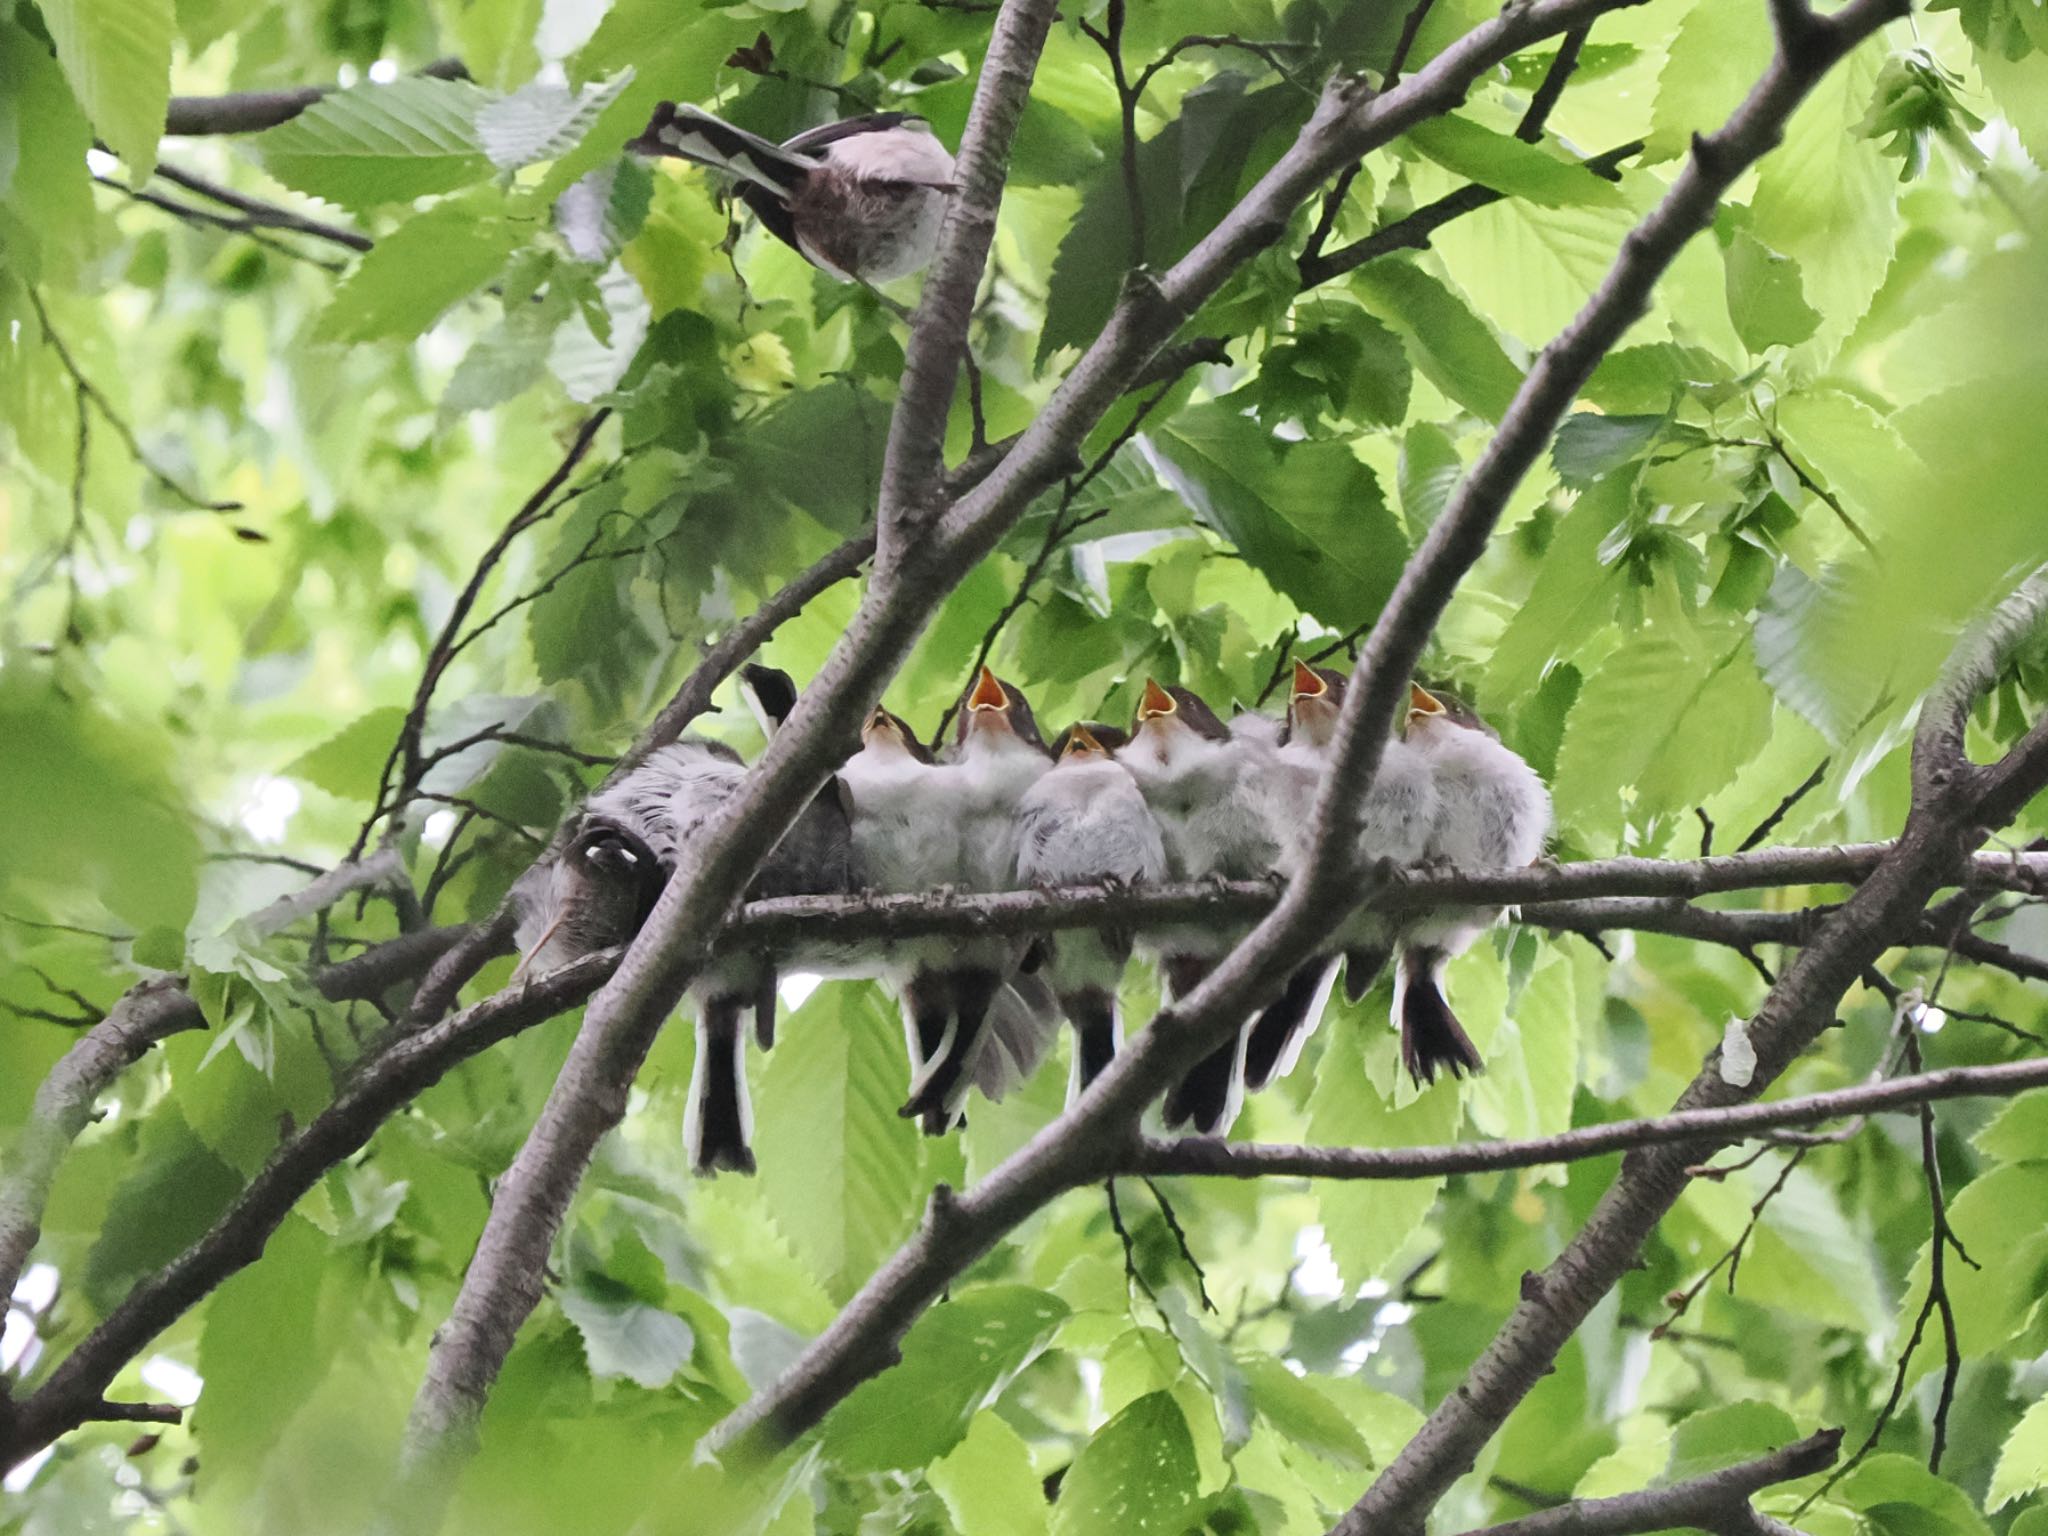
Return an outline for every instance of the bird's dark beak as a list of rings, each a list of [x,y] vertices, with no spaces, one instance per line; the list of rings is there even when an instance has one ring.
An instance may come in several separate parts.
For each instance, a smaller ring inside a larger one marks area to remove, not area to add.
[[[1294,676],[1292,695],[1297,700],[1321,696],[1328,692],[1328,685],[1312,666],[1297,659],[1294,664]]]
[[[975,713],[994,711],[1008,712],[1009,698],[1006,688],[987,666],[983,666],[967,703],[968,710]]]
[[[1137,721],[1141,724],[1153,719],[1170,717],[1177,713],[1177,702],[1156,680],[1148,677],[1137,713]]]

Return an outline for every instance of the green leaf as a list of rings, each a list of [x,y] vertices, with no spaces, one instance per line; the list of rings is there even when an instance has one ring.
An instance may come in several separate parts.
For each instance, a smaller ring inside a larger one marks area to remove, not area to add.
[[[1901,1454],[1884,1453],[1871,1456],[1837,1484],[1830,1497],[1863,1513],[1883,1536],[1989,1536],[1990,1529],[1967,1493],[1948,1480],[1930,1473],[1918,1459]]]
[[[322,744],[299,757],[283,769],[286,774],[306,780],[322,790],[344,798],[368,802],[376,797],[379,776],[403,725],[406,711],[398,706],[382,706],[363,715]]]
[[[1415,366],[1450,399],[1497,422],[1521,384],[1521,373],[1507,357],[1494,335],[1466,304],[1440,282],[1412,263],[1385,259],[1360,268],[1348,280],[1363,302],[1407,340]]]
[[[469,82],[412,77],[386,84],[360,86],[330,94],[297,117],[259,134],[254,141],[267,169],[287,186],[349,208],[365,208],[451,190],[481,179],[491,168],[476,131],[476,114],[490,97]]]
[[[761,1074],[756,1104],[759,1184],[776,1224],[836,1300],[843,1302],[912,1229],[922,1199],[919,1137],[914,1126],[896,1113],[907,1089],[900,1031],[893,1008],[877,987],[823,989],[793,1016]]]
[[[1991,1123],[1972,1138],[1973,1144],[1988,1157],[2011,1163],[2048,1161],[2048,1089],[2037,1089],[2019,1096],[2003,1106]]]
[[[665,1388],[690,1358],[696,1340],[689,1324],[683,1318],[647,1302],[631,1287],[597,1270],[581,1272],[557,1294],[562,1311],[580,1332],[590,1373],[597,1378],[624,1378],[651,1390]]]
[[[1822,318],[1806,301],[1798,262],[1767,247],[1744,227],[1736,227],[1723,250],[1729,317],[1742,341],[1753,352],[1761,352],[1774,345],[1796,345],[1814,335]]]
[[[315,325],[314,340],[326,342],[362,342],[394,338],[411,339],[425,332],[449,307],[472,294],[500,272],[508,255],[524,240],[524,230],[466,200],[443,203],[413,217],[380,240],[347,277]]]
[[[1418,537],[1441,516],[1462,474],[1463,464],[1455,444],[1442,428],[1429,423],[1417,423],[1404,437],[1397,471],[1399,500],[1404,520],[1412,537]]]
[[[1049,1515],[1042,1482],[1033,1469],[1029,1447],[994,1411],[975,1415],[963,1440],[948,1454],[928,1467],[927,1479],[942,1500],[959,1536],[1045,1536]]]
[[[1577,412],[1567,417],[1558,428],[1552,450],[1552,462],[1561,481],[1580,490],[1639,456],[1656,438],[1667,420],[1661,415],[1614,416],[1593,412]]]
[[[1756,11],[1743,0],[1697,0],[1676,28],[1658,84],[1647,154],[1659,160],[1686,152],[1692,135],[1718,130],[1771,61],[1773,51],[1770,27],[1757,25]]]
[[[1790,1415],[1775,1405],[1751,1401],[1724,1404],[1692,1414],[1675,1426],[1666,1481],[1679,1482],[1745,1462],[1797,1442],[1802,1434]]]
[[[1431,239],[1453,281],[1468,295],[1483,298],[1485,317],[1502,332],[1515,336],[1532,349],[1548,342],[1571,322],[1603,281],[1634,221],[1634,214],[1620,206],[1551,208],[1512,198],[1450,222]]]
[[[40,10],[71,88],[100,137],[125,162],[132,180],[140,185],[154,168],[169,101],[171,49],[176,24],[173,0],[44,0]]]
[[[1205,522],[1236,545],[1243,557],[1280,592],[1325,623],[1347,631],[1376,617],[1409,554],[1407,542],[1382,497],[1376,479],[1344,443],[1323,441],[1280,443],[1248,419],[1213,403],[1186,409],[1149,438],[1167,477]]]
[[[2031,1164],[2018,1163],[1997,1167],[1975,1179],[1949,1200],[1949,1217],[1957,1237],[1975,1264],[1946,1263],[1943,1274],[1957,1322],[1959,1348],[1966,1359],[2003,1354],[2026,1338],[2025,1328],[2048,1284],[2048,1183]],[[1922,1243],[1906,1282],[1893,1325],[1896,1339],[1908,1337],[1928,1293],[1929,1265],[1927,1245]],[[1940,1349],[1916,1351],[1909,1379],[1917,1380],[1941,1360]]]
[[[207,1448],[210,1476],[228,1472],[251,1479],[261,1469],[292,1416],[325,1378],[336,1346],[333,1333],[320,1327],[320,1298],[330,1256],[329,1241],[308,1222],[293,1215],[265,1243],[261,1260],[229,1278],[206,1305],[196,1365],[207,1386],[195,1411],[193,1427]]]
[[[101,1317],[111,1310],[141,1277],[170,1260],[202,1235],[242,1189],[242,1179],[202,1145],[173,1105],[163,1105],[152,1114],[143,1128],[133,1168],[112,1193],[105,1224],[87,1255],[82,1276],[84,1294]]]
[[[2041,1397],[2027,1410],[2006,1440],[1993,1473],[1985,1502],[1988,1510],[1995,1511],[2013,1500],[2048,1486],[2048,1397]]]
[[[1042,1350],[1068,1313],[1068,1306],[1053,1294],[1006,1284],[964,1291],[923,1314],[904,1338],[901,1362],[858,1387],[829,1417],[823,1431],[824,1448],[838,1466],[853,1473],[923,1467],[959,1447],[974,1420]]]
[[[1688,809],[1727,783],[1760,748],[1770,732],[1771,697],[1750,657],[1748,632],[1738,624],[1706,624],[1672,616],[1629,639],[1589,677],[1568,720],[1554,790],[1560,821],[1617,834],[1623,822],[1623,789],[1634,787],[1633,819],[1637,824],[1655,814]]]
[[[1343,1410],[1320,1390],[1318,1378],[1298,1376],[1274,1356],[1241,1356],[1238,1363],[1248,1379],[1257,1413],[1288,1441],[1323,1460],[1355,1472],[1371,1471],[1375,1463],[1365,1440]]]
[[[1622,207],[1626,204],[1618,186],[1579,165],[1558,158],[1538,146],[1484,127],[1455,112],[1426,120],[1409,131],[1406,139],[1428,157],[1462,177],[1510,197],[1521,198],[1545,207],[1600,206]]]
[[[1193,1442],[1183,1413],[1169,1392],[1153,1392],[1130,1403],[1089,1440],[1063,1479],[1051,1526],[1055,1536],[1180,1536],[1198,1498],[1197,1466]]]
[[[493,166],[503,171],[558,158],[582,142],[604,111],[617,99],[634,77],[628,68],[606,81],[574,90],[544,81],[532,81],[506,96],[486,101],[474,113],[475,137]]]
[[[1760,164],[1749,226],[1760,243],[1800,262],[1805,300],[1822,318],[1826,336],[1839,337],[1865,312],[1891,261],[1895,221],[1894,180],[1877,145],[1853,132],[1868,105],[1888,44],[1872,38],[1823,77],[1789,122],[1782,145]]]
[[[1486,690],[1489,699],[1513,704],[1535,688],[1552,662],[1569,656],[1612,619],[1623,581],[1617,566],[1601,559],[1603,545],[1628,516],[1633,502],[1628,476],[1615,476],[1584,492],[1556,525],[1543,552],[1533,584],[1496,644]]]
[[[87,155],[93,132],[69,90],[59,67],[38,40],[12,23],[0,22],[0,212],[0,236],[8,245],[7,261],[30,279],[68,278],[93,249],[96,220]],[[9,416],[6,388],[0,388],[0,422]],[[31,372],[23,359],[8,366],[24,377]]]

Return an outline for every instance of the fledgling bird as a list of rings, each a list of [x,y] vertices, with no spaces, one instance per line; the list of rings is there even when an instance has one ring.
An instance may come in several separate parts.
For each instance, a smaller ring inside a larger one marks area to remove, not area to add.
[[[1018,948],[1008,940],[962,942],[943,936],[891,942],[881,960],[883,979],[902,1007],[913,1085],[903,1113],[920,1117],[927,1133],[940,1135],[955,1123],[970,1081],[995,1100],[1034,1070],[1057,1023],[1056,1005],[1042,980],[1014,973]],[[989,868],[1014,868],[1014,834],[989,837],[986,775],[955,758],[939,763],[903,719],[878,707],[862,727],[862,747],[839,770],[850,822],[856,878],[862,889],[907,894],[980,887],[976,875]],[[989,711],[1009,706],[1013,693],[984,670],[961,725],[963,743],[997,727],[978,723]],[[1034,777],[1047,766],[1042,746],[1023,758]],[[1014,698],[1030,741],[1038,735],[1020,695]],[[978,765],[984,750],[977,744],[972,755]]]
[[[750,1174],[756,1166],[750,1143],[752,1118],[744,1067],[744,1017],[753,1014],[755,1038],[764,1048],[774,1040],[777,958],[760,952],[721,954],[692,983],[689,995],[696,1005],[697,1054],[684,1122],[685,1141],[695,1171],[708,1174],[724,1169]],[[593,819],[631,828],[668,868],[687,855],[687,842],[736,792],[747,771],[737,753],[722,743],[687,738],[657,749],[639,768],[591,797],[586,814]],[[850,884],[850,842],[836,786],[828,785],[804,810],[762,864],[746,893],[752,898],[844,892]]]
[[[651,849],[630,830],[606,823],[587,821],[552,865],[535,872],[519,892],[515,940],[522,956],[513,979],[529,972],[544,973],[582,956],[630,940],[644,922],[660,894],[667,874]]]
[[[1412,687],[1405,737],[1437,788],[1438,807],[1423,854],[1428,861],[1464,871],[1526,866],[1540,857],[1551,823],[1551,797],[1536,772],[1472,711],[1451,698],[1435,695],[1418,684]],[[1445,967],[1501,917],[1501,908],[1476,908],[1424,914],[1404,925],[1392,1005],[1393,1021],[1400,1032],[1403,1063],[1418,1084],[1431,1083],[1440,1068],[1457,1075],[1483,1070],[1482,1060],[1445,997],[1442,984]]]
[[[1120,888],[1164,879],[1166,854],[1159,827],[1129,771],[1113,755],[1124,733],[1083,723],[1072,727],[1054,744],[1055,765],[1028,788],[1018,805],[1018,881],[1025,885],[1054,886],[1099,883]],[[1133,948],[1133,935],[1125,929],[1109,927],[1048,933],[1037,942],[1038,972],[1051,986],[1076,1035],[1068,1098],[1070,1104],[1111,1061],[1122,1043],[1116,993]]]
[[[1270,722],[1246,721],[1227,727],[1198,695],[1183,687],[1166,688],[1148,678],[1128,744],[1117,756],[1136,782],[1159,825],[1173,879],[1260,879],[1272,871],[1280,854],[1271,806],[1277,760]],[[1189,1123],[1201,1134],[1221,1134],[1235,1118],[1242,1101],[1246,1031],[1240,1030],[1168,1091],[1162,1112],[1169,1128]],[[1147,945],[1157,951],[1168,998],[1177,1000],[1192,991],[1250,928],[1246,923],[1185,925],[1155,936]]]
[[[954,160],[922,117],[902,112],[874,113],[823,124],[798,134],[779,145],[691,106],[664,101],[629,150],[643,155],[676,157],[723,171],[737,178],[737,194],[768,230],[826,273],[843,281],[881,284],[921,271],[933,258],[949,195],[954,189]]]
[[[1294,973],[1283,992],[1255,1024],[1247,1050],[1247,1084],[1254,1090],[1291,1071],[1322,1013],[1334,977],[1337,954],[1343,954],[1346,995],[1354,1001],[1363,996],[1385,964],[1394,940],[1393,926],[1379,914],[1359,911],[1346,919],[1333,936],[1335,952],[1312,958]],[[1349,679],[1338,670],[1296,662],[1285,735],[1278,754],[1280,787],[1274,799],[1282,817],[1282,873],[1293,874],[1307,855],[1317,801],[1328,768]],[[1438,793],[1430,770],[1414,747],[1398,734],[1386,742],[1374,778],[1361,807],[1357,859],[1361,867],[1383,860],[1403,867],[1422,860],[1437,813]]]

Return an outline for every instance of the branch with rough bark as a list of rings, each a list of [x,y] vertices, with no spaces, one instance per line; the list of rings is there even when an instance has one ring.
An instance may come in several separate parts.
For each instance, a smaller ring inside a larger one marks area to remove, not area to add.
[[[712,1432],[712,1447],[766,1453],[787,1444],[892,1357],[896,1339],[948,1283],[1020,1221],[1064,1190],[1111,1172],[1143,1109],[1177,1074],[1215,1044],[1317,944],[1358,896],[1354,875],[1332,851],[1355,847],[1356,815],[1414,664],[1461,578],[1479,556],[1501,511],[1599,360],[1643,310],[1654,283],[1687,241],[1707,224],[1732,181],[1773,146],[1794,106],[1848,47],[1893,15],[1893,5],[1862,0],[1788,41],[1768,73],[1721,131],[1700,140],[1672,188],[1626,242],[1612,270],[1574,323],[1539,355],[1494,437],[1410,562],[1374,629],[1340,719],[1335,759],[1318,806],[1314,857],[1274,910],[1198,989],[1145,1031],[1064,1118],[964,1195],[935,1198],[920,1229],[782,1376]],[[1000,529],[1012,498],[1028,488],[1117,379],[1123,359],[1148,355],[1238,264],[1269,243],[1319,182],[1388,137],[1459,101],[1470,75],[1543,36],[1582,25],[1607,6],[1537,2],[1477,28],[1395,89],[1373,98],[1345,81],[1334,85],[1299,141],[1221,225],[1157,282],[1142,278],[1001,468],[944,519],[950,539],[975,548]],[[1416,1520],[1420,1503],[1387,1528],[1402,1529]],[[1449,1479],[1426,1488],[1431,1504]]]
[[[1843,1431],[1832,1427],[1759,1458],[1658,1488],[1604,1498],[1578,1500],[1476,1531],[1469,1536],[1621,1536],[1693,1528],[1724,1536],[1796,1536],[1791,1528],[1756,1511],[1751,1501],[1764,1489],[1828,1470],[1838,1455]]]

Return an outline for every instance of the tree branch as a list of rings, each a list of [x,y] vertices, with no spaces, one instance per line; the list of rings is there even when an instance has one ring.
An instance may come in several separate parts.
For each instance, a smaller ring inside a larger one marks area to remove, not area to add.
[[[1944,1099],[2009,1096],[2048,1084],[2048,1058],[2031,1058],[1985,1067],[1942,1069],[1770,1102],[1677,1111],[1664,1115],[1582,1127],[1547,1137],[1401,1148],[1329,1147],[1231,1142],[1216,1138],[1143,1139],[1118,1167],[1118,1173],[1243,1178],[1279,1176],[1349,1180],[1390,1181],[1501,1171],[1577,1161],[1643,1147],[1741,1141],[1778,1128],[1810,1126],[1849,1116],[1912,1110]]]
[[[211,96],[173,96],[169,102],[164,135],[186,137],[257,132],[294,118],[324,97],[331,87],[304,87],[285,90],[248,92]],[[424,76],[445,79],[467,78],[467,71],[459,59],[445,58],[428,64],[419,72]]]
[[[1843,1431],[1833,1427],[1757,1459],[1660,1488],[1599,1499],[1578,1500],[1469,1533],[1473,1536],[1624,1536],[1694,1527],[1724,1536],[1755,1536],[1761,1532],[1783,1532],[1787,1528],[1754,1512],[1749,1501],[1766,1487],[1820,1473],[1832,1465],[1839,1451]]]

